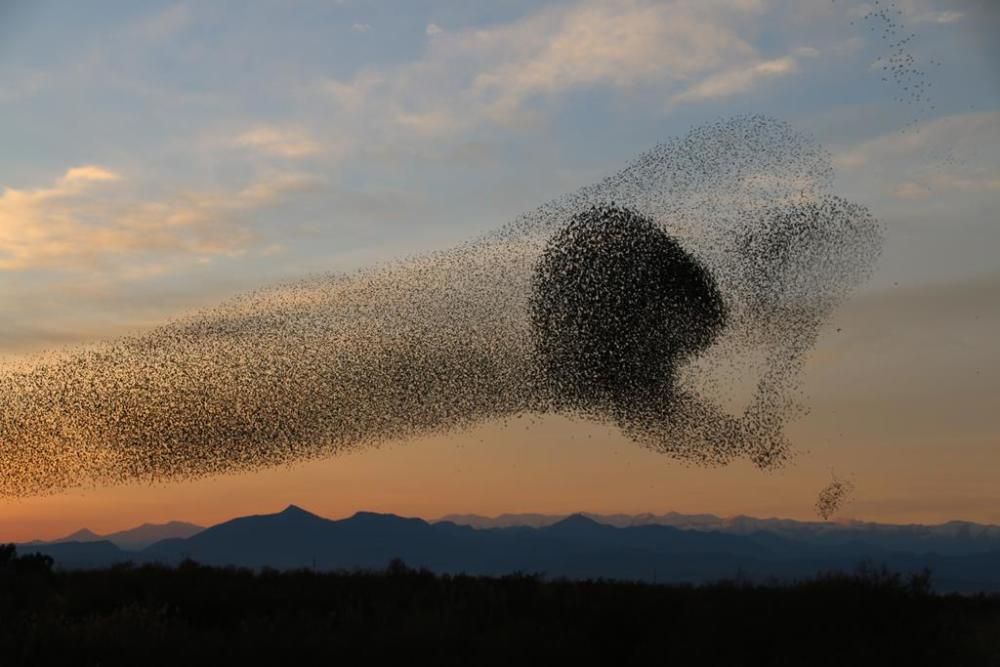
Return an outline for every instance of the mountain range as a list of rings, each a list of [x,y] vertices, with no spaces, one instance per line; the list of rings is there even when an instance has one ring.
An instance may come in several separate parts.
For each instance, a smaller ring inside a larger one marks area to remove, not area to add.
[[[134,528],[103,535],[99,535],[85,528],[64,537],[49,541],[36,540],[28,543],[24,546],[52,544],[69,542],[88,543],[106,541],[122,549],[134,551],[139,550],[162,540],[172,538],[184,538],[191,537],[205,528],[191,523],[173,521],[162,524],[156,524],[146,523]]]
[[[825,524],[745,517],[722,519],[708,515],[568,515],[508,515],[492,519],[471,515],[446,517],[436,522],[361,511],[346,519],[329,520],[291,504],[282,512],[236,518],[208,528],[179,523],[143,527],[106,536],[78,532],[65,541],[19,544],[19,551],[50,554],[62,568],[100,567],[120,562],[177,564],[187,557],[206,564],[252,567],[334,569],[383,569],[392,558],[437,572],[499,575],[514,572],[540,573],[550,577],[599,578],[695,583],[738,577],[754,580],[808,578],[825,571],[853,570],[861,561],[884,565],[903,574],[931,568],[935,589],[944,592],[1000,591],[1000,528],[956,522],[934,526],[899,526],[861,523]],[[148,543],[151,535],[168,536]]]
[[[1000,526],[962,521],[952,521],[935,525],[911,524],[884,524],[852,520],[841,522],[808,522],[777,518],[758,518],[742,515],[731,517],[721,517],[710,514],[683,514],[671,512],[663,514],[608,514],[580,513],[599,523],[619,527],[659,525],[689,530],[717,532],[739,535],[749,535],[760,532],[768,532],[794,540],[833,545],[856,541],[891,550],[956,554],[989,552],[1000,549]],[[557,523],[571,515],[527,514],[504,514],[494,517],[485,517],[473,514],[453,514],[444,516],[440,520],[481,528],[497,528],[521,526],[543,527]]]

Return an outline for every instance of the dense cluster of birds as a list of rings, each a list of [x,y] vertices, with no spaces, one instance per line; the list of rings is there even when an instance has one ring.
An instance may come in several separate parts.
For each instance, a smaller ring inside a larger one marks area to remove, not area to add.
[[[623,207],[598,205],[575,216],[548,241],[535,270],[530,300],[532,332],[540,371],[555,409],[620,415],[624,418],[643,410],[663,411],[676,402],[673,387],[678,367],[686,359],[708,347],[725,327],[725,306],[710,273],[676,241],[653,222]]]
[[[430,433],[442,433],[526,414],[558,413],[613,423],[636,442],[693,464],[710,465],[746,457],[765,469],[781,465],[791,454],[783,426],[802,411],[801,369],[827,315],[868,274],[879,253],[882,229],[866,209],[829,193],[833,174],[828,154],[812,140],[769,116],[741,116],[709,124],[654,148],[617,173],[529,212],[494,232],[453,248],[346,275],[319,276],[252,292],[144,333],[0,369],[0,497],[34,495],[82,486],[186,479],[278,465]]]
[[[819,516],[825,520],[829,519],[837,513],[848,499],[854,488],[854,483],[848,480],[840,479],[834,476],[833,480],[825,487],[821,491],[818,496],[815,506],[816,511]]]

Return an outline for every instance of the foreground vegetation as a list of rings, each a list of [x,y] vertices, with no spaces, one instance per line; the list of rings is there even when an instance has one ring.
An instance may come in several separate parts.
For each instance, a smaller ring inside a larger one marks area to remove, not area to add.
[[[931,592],[928,575],[906,579],[877,568],[863,567],[851,575],[833,574],[791,585],[756,585],[738,580],[697,587],[602,581],[548,581],[538,576],[514,575],[503,577],[439,576],[394,562],[384,572],[285,572],[205,567],[189,561],[177,568],[120,566],[96,571],[59,571],[45,556],[17,556],[13,548],[0,546],[0,663],[7,666],[44,664],[95,665],[293,664],[354,664],[517,665],[531,664],[894,665],[1000,665],[1000,597],[937,596]]]

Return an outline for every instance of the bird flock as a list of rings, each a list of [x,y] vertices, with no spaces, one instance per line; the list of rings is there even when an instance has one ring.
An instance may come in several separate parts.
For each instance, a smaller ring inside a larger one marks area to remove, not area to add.
[[[779,467],[793,454],[784,426],[805,410],[800,389],[804,361],[829,313],[868,275],[879,255],[883,229],[868,210],[831,193],[833,172],[828,154],[810,138],[771,117],[748,115],[713,122],[653,148],[610,177],[523,214],[498,230],[454,247],[345,275],[323,275],[253,291],[140,334],[32,359],[29,363],[0,369],[0,497],[22,497],[91,486],[190,479],[275,466],[515,417],[554,413],[615,424],[636,443],[694,465],[718,465],[743,457],[763,468]]]
[[[942,63],[931,58],[925,60],[917,55],[913,49],[916,33],[908,31],[903,21],[904,12],[895,0],[875,0],[866,13],[861,16],[860,23],[871,35],[879,38],[883,51],[874,65],[882,82],[892,89],[893,102],[909,105],[915,115],[903,126],[902,131],[913,130],[927,114],[935,111],[937,107],[931,91],[933,85],[928,67],[940,68]]]
[[[835,475],[833,480],[825,487],[821,491],[818,496],[815,506],[816,511],[819,516],[825,520],[830,519],[842,506],[848,499],[854,488],[854,484],[849,480],[838,479]]]

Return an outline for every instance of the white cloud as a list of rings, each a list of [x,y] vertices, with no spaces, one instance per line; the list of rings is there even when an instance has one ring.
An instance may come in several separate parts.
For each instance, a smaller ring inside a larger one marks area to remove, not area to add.
[[[432,36],[437,35],[445,31],[438,25],[434,23],[429,23],[426,27],[425,31],[428,36]]]
[[[900,199],[918,199],[927,197],[931,194],[931,190],[928,186],[917,183],[911,181],[907,181],[896,186],[893,191],[893,195]]]
[[[0,103],[16,101],[30,97],[40,92],[52,83],[52,77],[49,73],[38,70],[28,70],[8,67],[0,70]]]
[[[965,16],[964,12],[956,11],[932,11],[919,14],[914,17],[914,22],[925,23],[945,24],[957,22]]]
[[[176,3],[157,13],[147,17],[133,24],[129,32],[134,38],[146,41],[155,41],[167,39],[188,25],[191,19],[191,11],[186,3]]]
[[[848,181],[865,191],[880,191],[897,200],[931,199],[940,204],[947,200],[957,213],[957,207],[979,207],[1000,193],[1000,171],[995,156],[1000,153],[1000,111],[951,115],[920,124],[907,131],[891,133],[841,149],[834,154],[834,162]]]
[[[792,50],[792,55],[796,57],[817,57],[820,55],[820,51],[818,49],[811,47],[799,47]]]
[[[788,75],[798,70],[798,63],[795,57],[787,56],[781,58],[757,62],[752,65],[730,69],[711,76],[671,98],[671,103],[693,102],[728,96],[749,91],[762,80]]]
[[[857,18],[863,18],[873,12],[875,8],[871,3],[861,3],[860,4],[854,5],[848,8],[846,13],[848,17]]]
[[[996,170],[992,175],[968,176],[944,171],[934,174],[928,174],[923,182],[907,181],[900,183],[893,189],[892,194],[898,199],[920,199],[949,192],[964,194],[987,193],[1000,193],[1000,170]]]
[[[934,4],[940,4],[929,0],[897,0],[893,4],[893,10],[901,13],[904,22],[927,23],[937,23],[942,24],[955,22],[964,18],[966,12],[951,10],[938,10],[932,8]],[[846,13],[849,18],[863,18],[876,12],[880,9],[878,3],[862,2],[848,8]],[[888,9],[884,4],[881,9]]]
[[[60,184],[67,186],[90,182],[111,182],[120,180],[122,178],[116,173],[96,165],[86,165],[69,169],[60,180]]]
[[[254,243],[253,235],[240,218],[260,208],[278,203],[285,195],[313,187],[315,179],[297,174],[279,174],[235,192],[204,192],[179,194],[166,201],[133,200],[113,186],[110,191],[105,187],[123,180],[115,172],[96,165],[70,168],[50,186],[29,190],[6,188],[0,196],[0,271],[15,271],[41,268],[62,269],[89,268],[103,264],[125,265],[140,256],[162,258],[179,255],[203,256],[240,254]]]
[[[347,113],[359,113],[373,94],[386,84],[386,76],[382,73],[366,70],[357,75],[351,82],[344,82],[329,78],[325,78],[320,81],[318,88],[323,95],[333,99],[341,110]]]
[[[453,115],[443,110],[420,113],[409,113],[401,112],[394,117],[395,122],[422,135],[438,134],[445,132],[454,125],[455,119]]]
[[[240,134],[235,140],[235,145],[244,148],[251,149],[264,154],[287,158],[300,158],[318,154],[322,151],[322,146],[310,136],[305,130],[298,128],[280,128],[272,126],[258,126]]]
[[[352,25],[351,29],[353,32],[364,33],[370,31],[371,27],[369,24],[356,23]]]
[[[525,54],[504,60],[474,76],[473,89],[500,109],[515,109],[526,99],[537,94],[550,95],[581,87],[600,85],[627,87],[643,82],[684,80],[725,64],[734,59],[752,55],[753,49],[730,28],[686,4],[631,2],[589,2],[565,13],[543,14],[521,25],[516,25],[487,36],[476,36],[471,43],[489,48],[507,42],[515,47],[510,53]]]
[[[894,132],[842,149],[835,154],[834,161],[839,166],[859,166],[873,161],[900,160],[910,160],[920,152],[936,154],[946,161],[956,161],[958,155],[965,155],[967,160],[973,156],[986,157],[996,147],[1000,147],[1000,112],[983,112],[950,115],[920,124],[905,132]]]
[[[287,194],[309,191],[321,184],[321,180],[317,177],[308,174],[294,173],[283,173],[273,175],[266,179],[257,181],[236,193],[228,202],[224,199],[215,201],[215,206],[221,210],[248,210],[274,204]]]
[[[430,133],[457,133],[484,123],[507,125],[522,123],[538,110],[534,100],[550,100],[575,89],[602,87],[625,89],[651,84],[668,90],[733,68],[737,63],[760,60],[754,48],[738,34],[764,5],[754,0],[738,3],[711,0],[703,2],[636,0],[585,0],[579,3],[546,8],[515,22],[487,28],[447,31],[426,30],[434,36],[420,60],[392,68],[367,68],[349,81],[322,80],[318,88],[337,101],[342,110],[356,114],[369,127],[377,117],[402,129]],[[765,75],[782,62],[763,61],[756,75]]]

